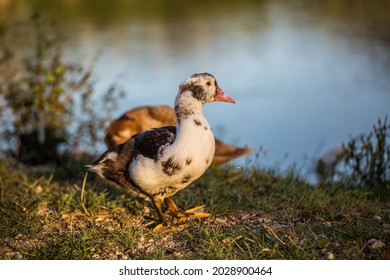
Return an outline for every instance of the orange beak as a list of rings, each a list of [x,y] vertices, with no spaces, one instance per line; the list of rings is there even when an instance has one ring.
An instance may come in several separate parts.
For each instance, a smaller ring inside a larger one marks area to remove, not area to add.
[[[222,101],[231,103],[235,103],[236,101],[224,93],[218,86],[219,85],[216,85],[217,91],[214,97],[214,101]]]

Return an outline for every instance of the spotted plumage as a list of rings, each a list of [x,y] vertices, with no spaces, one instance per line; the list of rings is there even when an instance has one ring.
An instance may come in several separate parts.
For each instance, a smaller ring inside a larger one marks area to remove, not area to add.
[[[186,183],[191,180],[192,176],[189,174],[188,174],[184,176],[182,180],[182,183]]]
[[[197,126],[201,126],[202,124],[198,119],[194,119],[194,124]]]
[[[182,168],[181,164],[172,157],[169,157],[167,160],[162,162],[162,168],[163,172],[169,176],[171,176],[178,173]]]
[[[175,139],[176,135],[176,127],[170,126],[159,128],[154,129],[135,135],[134,138],[135,144],[134,142],[135,149],[138,153],[145,157],[150,158],[156,160],[165,147],[172,144]]]
[[[190,165],[192,163],[192,159],[191,158],[187,158],[185,163],[186,165]]]
[[[176,193],[186,187],[204,173],[211,163],[215,150],[215,143],[214,136],[209,124],[203,115],[202,108],[204,104],[215,101],[235,102],[234,100],[224,94],[218,86],[213,76],[207,73],[195,74],[184,81],[180,86],[175,101],[176,126],[170,126],[148,130],[133,136],[123,144],[113,146],[91,165],[87,166],[89,170],[98,174],[102,177],[112,181],[123,187],[137,191],[150,197],[156,208],[161,222],[165,220],[161,207],[161,203],[166,200],[169,210],[175,214],[178,211],[171,198]]]

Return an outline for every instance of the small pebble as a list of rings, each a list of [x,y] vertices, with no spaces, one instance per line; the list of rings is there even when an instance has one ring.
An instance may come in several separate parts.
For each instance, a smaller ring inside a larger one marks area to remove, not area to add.
[[[385,245],[386,244],[381,241],[374,239],[372,239],[368,241],[368,245],[370,249],[375,250],[383,248]]]
[[[334,260],[335,258],[334,254],[330,252],[326,252],[324,256],[324,259],[327,260]]]
[[[151,212],[149,207],[145,206],[144,205],[143,212],[144,210],[144,214],[150,214],[150,212]]]
[[[324,223],[324,227],[325,226],[329,228],[332,227],[332,226],[331,222],[328,221]]]
[[[381,221],[382,219],[380,216],[376,215],[372,218],[377,221]]]
[[[22,259],[23,257],[21,253],[17,251],[12,251],[10,252],[6,252],[4,255],[4,256],[9,257],[15,259]]]
[[[36,193],[39,194],[43,192],[43,190],[42,186],[38,185],[36,189]]]
[[[92,254],[92,259],[99,260],[97,259],[101,259],[100,258],[99,254],[94,254],[93,256]]]

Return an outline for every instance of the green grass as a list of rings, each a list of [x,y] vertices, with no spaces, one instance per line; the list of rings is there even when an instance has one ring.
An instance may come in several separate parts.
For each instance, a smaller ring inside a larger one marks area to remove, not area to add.
[[[87,180],[83,202],[81,198],[84,172],[82,162],[76,162],[60,168],[22,168],[3,159],[0,163],[0,259],[322,259],[332,256],[336,259],[390,259],[390,193],[388,189],[380,191],[370,188],[352,188],[341,182],[314,188],[296,176],[280,176],[255,170],[238,170],[231,166],[212,168],[200,179],[174,197],[180,208],[185,209],[204,204],[212,216],[208,219],[189,222],[189,227],[177,233],[157,234],[151,232],[156,223],[150,217],[156,214],[150,202],[134,196],[125,190],[111,185],[90,174]]]

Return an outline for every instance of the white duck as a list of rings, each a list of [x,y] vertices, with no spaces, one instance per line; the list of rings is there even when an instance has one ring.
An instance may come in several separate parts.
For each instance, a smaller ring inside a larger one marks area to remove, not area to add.
[[[199,73],[187,78],[179,87],[179,91],[176,97],[174,106],[176,117],[176,126],[169,126],[148,130],[134,136],[122,144],[112,147],[102,155],[91,165],[87,166],[88,170],[96,173],[102,177],[118,184],[123,187],[137,191],[151,198],[156,209],[161,223],[156,227],[155,231],[163,230],[168,226],[161,208],[164,199],[168,207],[168,211],[176,217],[200,218],[210,216],[203,212],[203,205],[186,211],[179,211],[172,199],[172,196],[200,177],[208,168],[212,162],[215,150],[215,142],[212,130],[202,111],[202,107],[207,103],[215,101],[236,102],[222,92],[213,76],[207,73]]]

